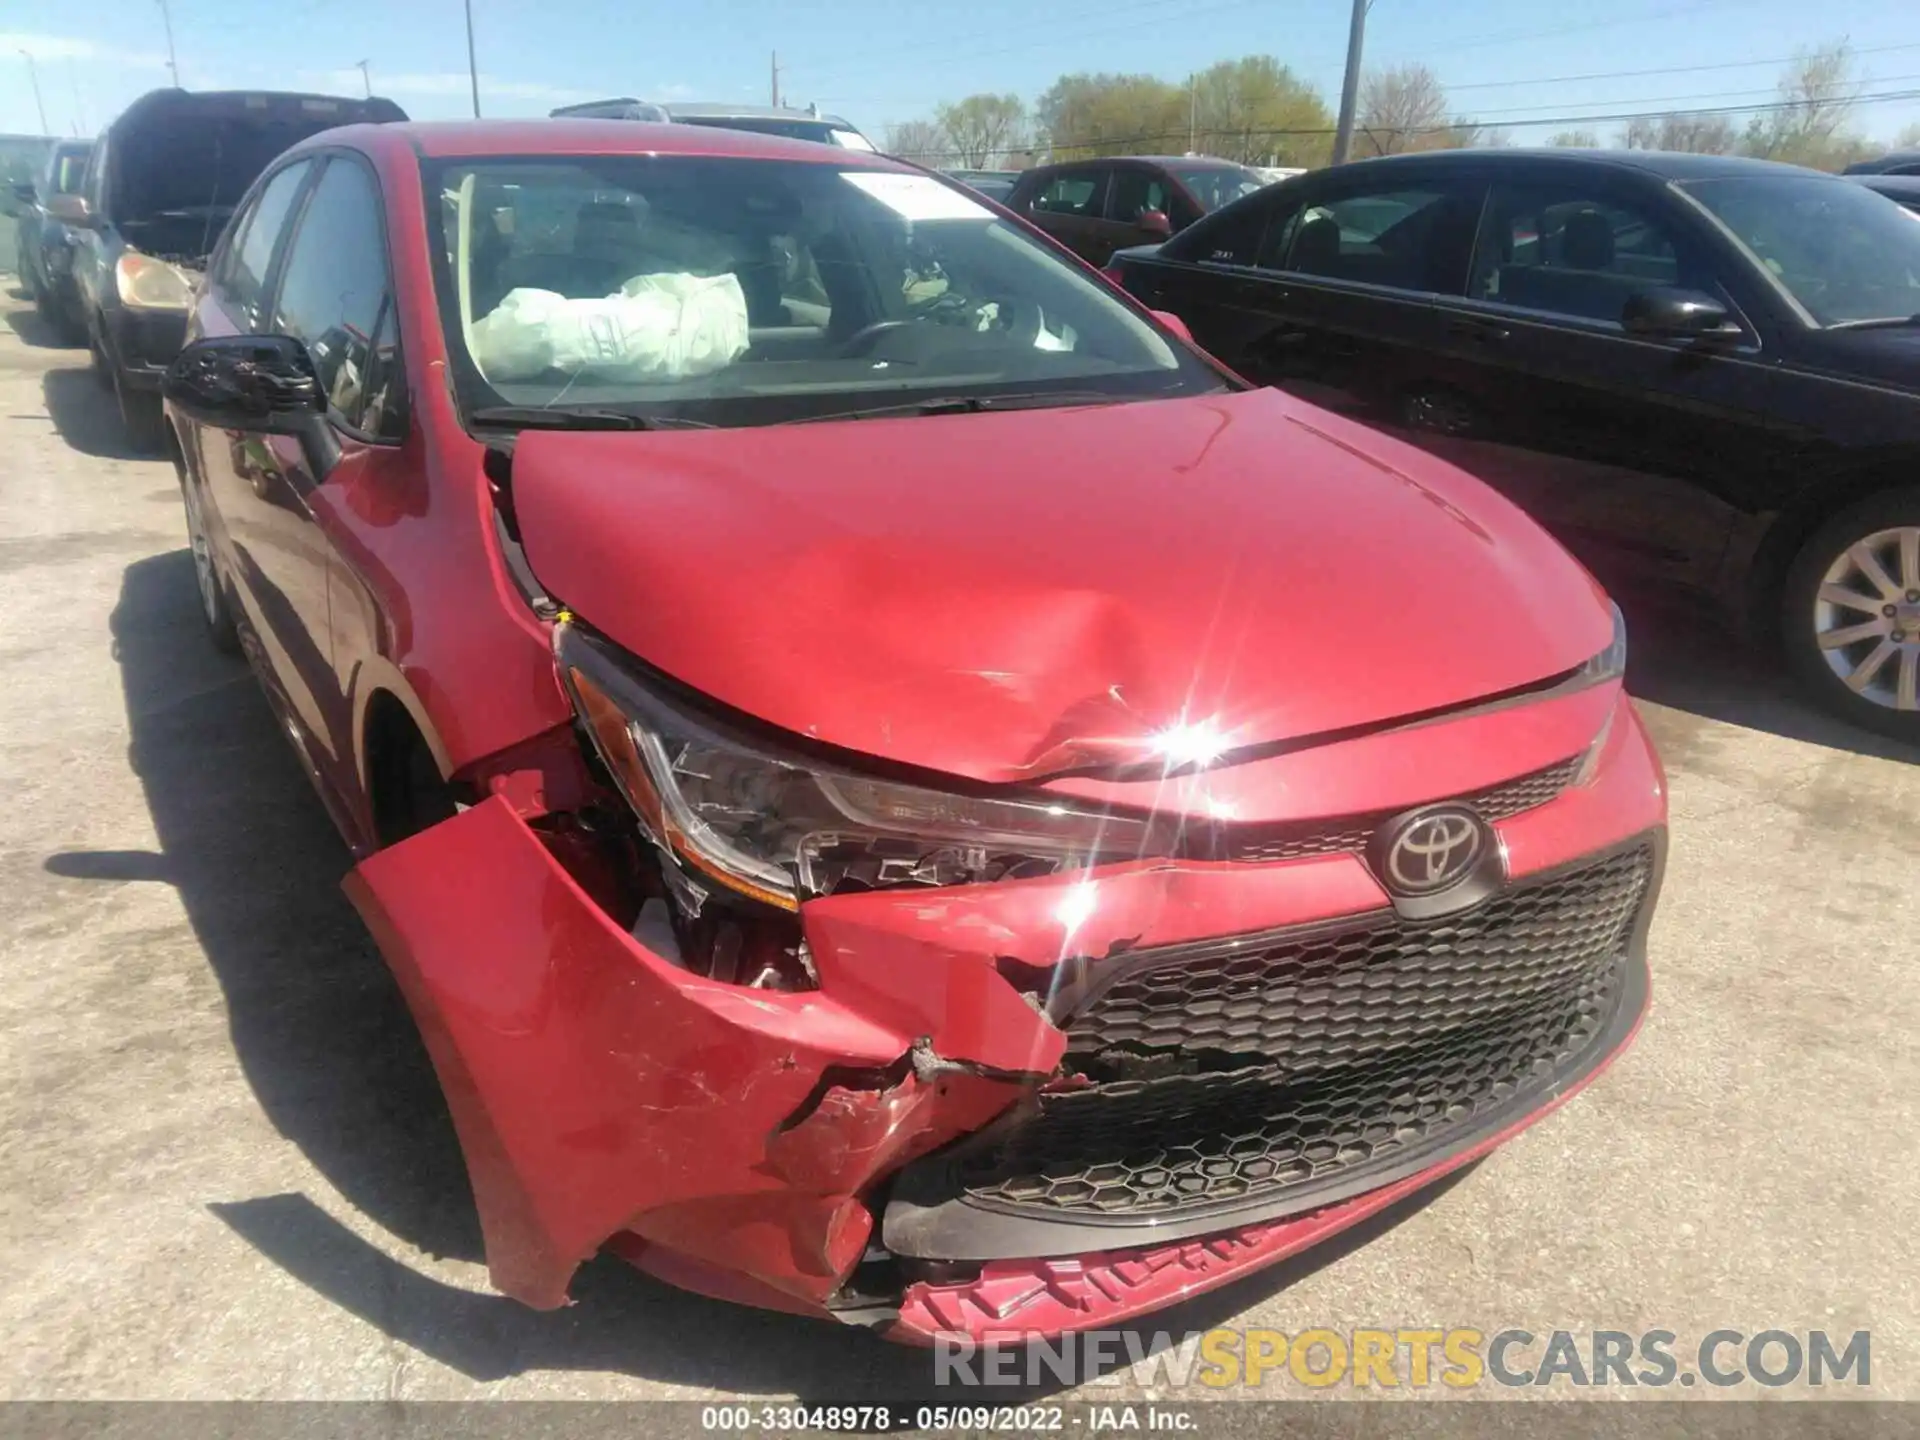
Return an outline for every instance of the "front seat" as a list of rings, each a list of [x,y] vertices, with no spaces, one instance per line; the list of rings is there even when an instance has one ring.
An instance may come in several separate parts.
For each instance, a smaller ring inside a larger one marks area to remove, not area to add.
[[[1287,267],[1308,274],[1331,275],[1337,272],[1341,243],[1340,224],[1330,216],[1319,216],[1305,223],[1296,235]]]
[[[613,294],[639,270],[639,221],[633,208],[623,203],[594,201],[583,204],[577,210],[573,253],[569,265],[569,284],[564,292],[571,298],[602,298]]]
[[[1612,268],[1615,256],[1615,242],[1612,224],[1600,211],[1587,209],[1575,213],[1566,222],[1563,233],[1562,252],[1563,263],[1570,268],[1595,271],[1606,271]]]

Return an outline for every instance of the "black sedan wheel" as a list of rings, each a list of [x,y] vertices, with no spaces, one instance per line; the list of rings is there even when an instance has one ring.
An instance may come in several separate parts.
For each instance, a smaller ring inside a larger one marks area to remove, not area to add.
[[[1803,683],[1820,702],[1866,728],[1904,740],[1920,742],[1920,489],[1875,495],[1834,518],[1808,541],[1793,565],[1786,587],[1783,626],[1788,657]]]

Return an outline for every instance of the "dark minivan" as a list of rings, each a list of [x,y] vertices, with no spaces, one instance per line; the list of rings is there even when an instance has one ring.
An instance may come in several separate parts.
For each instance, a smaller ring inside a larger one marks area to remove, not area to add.
[[[193,288],[238,201],[265,167],[290,145],[327,129],[356,122],[405,120],[404,112],[392,101],[271,92],[193,92],[165,88],[135,100],[99,137],[90,156],[82,192],[50,199],[49,214],[73,227],[78,237],[74,262],[75,297],[98,377],[115,392],[128,440],[137,450],[158,450],[163,438],[159,382],[183,343]]]
[[[1287,181],[1211,216],[1162,246],[1118,254],[1108,271],[1146,305],[1180,315],[1203,347],[1245,375],[1401,434],[1467,469],[1529,509],[1611,584],[1663,581],[1712,596],[1751,633],[1779,641],[1792,668],[1825,706],[1881,733],[1920,742],[1920,218],[1857,182],[1764,161],[1645,152],[1439,152],[1361,162]]]

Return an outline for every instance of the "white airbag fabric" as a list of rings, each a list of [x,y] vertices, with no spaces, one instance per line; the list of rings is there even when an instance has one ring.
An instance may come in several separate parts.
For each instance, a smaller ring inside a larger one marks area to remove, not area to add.
[[[735,274],[705,277],[680,273],[635,276],[624,283],[619,293],[600,299],[570,299],[548,289],[516,288],[471,328],[474,358],[487,378],[495,380],[533,379],[554,371],[632,380],[671,380],[708,374],[725,367],[748,349],[748,314],[744,293]]]

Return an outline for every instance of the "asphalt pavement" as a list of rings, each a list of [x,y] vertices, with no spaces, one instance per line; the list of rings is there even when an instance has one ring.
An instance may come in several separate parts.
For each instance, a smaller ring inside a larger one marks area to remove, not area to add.
[[[177,488],[169,465],[126,453],[111,398],[88,374],[85,352],[56,347],[23,301],[0,300],[0,1107],[0,1397],[15,1398],[730,1398],[848,1402],[929,1394],[930,1358],[832,1325],[749,1311],[678,1293],[606,1257],[583,1268],[570,1309],[537,1314],[489,1291],[460,1159],[430,1071],[383,965],[337,887],[349,861],[242,664],[213,653],[201,636]],[[1587,1329],[1871,1332],[1873,1397],[1920,1398],[1920,1181],[1920,757],[1807,712],[1766,669],[1694,619],[1630,605],[1632,683],[1672,777],[1673,839],[1664,903],[1653,933],[1654,1010],[1636,1046],[1591,1090],[1452,1183],[1338,1245],[1157,1318],[1146,1327]],[[1119,1393],[1170,1392],[1139,1370],[1119,1377]]]

